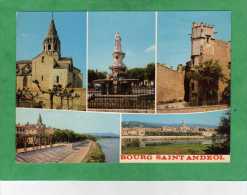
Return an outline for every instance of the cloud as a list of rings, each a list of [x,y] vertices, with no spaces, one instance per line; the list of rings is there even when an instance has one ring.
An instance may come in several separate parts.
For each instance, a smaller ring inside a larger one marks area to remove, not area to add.
[[[148,53],[156,51],[155,50],[155,44],[154,44],[150,46],[143,51],[147,53]]]

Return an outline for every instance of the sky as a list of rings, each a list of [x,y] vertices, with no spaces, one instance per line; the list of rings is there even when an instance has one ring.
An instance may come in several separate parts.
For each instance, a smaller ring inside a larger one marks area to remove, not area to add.
[[[123,114],[122,117],[122,121],[134,121],[143,122],[156,123],[175,124],[180,124],[183,122],[186,124],[194,124],[209,125],[218,126],[220,122],[221,117],[225,115],[227,111],[225,109],[224,111],[220,111],[208,112],[200,113],[180,114],[157,114],[153,115],[147,114],[143,115],[137,114],[128,114],[130,115]]]
[[[203,22],[208,24],[215,25],[216,33],[215,38],[220,40],[231,41],[231,11],[195,11],[191,12],[187,12],[158,12],[158,36],[157,40],[158,44],[158,62],[170,66],[174,68],[179,64],[184,64],[190,60],[191,50],[191,44],[190,37],[192,25],[193,22]]]
[[[82,133],[113,133],[119,135],[120,123],[120,115],[118,114],[90,112],[66,111],[57,110],[35,109],[28,109],[22,108],[22,109],[16,108],[16,124],[20,123],[21,124],[25,124],[28,122],[31,124],[37,124],[38,115],[41,114],[43,122],[47,126],[55,128],[68,129],[74,130],[75,132]]]
[[[147,64],[155,61],[154,45],[155,41],[155,12],[89,12],[88,23],[88,47],[89,57],[88,55],[89,68],[98,70],[103,71],[109,71],[109,66],[111,66],[113,62],[112,54],[114,46],[114,38],[115,32],[120,32],[122,40],[122,49],[126,54],[124,61],[128,68],[139,67],[143,67]]]
[[[61,55],[64,57],[72,57],[74,66],[78,68],[82,71],[84,80],[83,83],[85,88],[86,80],[86,12],[54,12],[54,18],[56,27],[61,44]],[[16,16],[17,21],[16,28],[16,60],[26,60],[31,59],[38,55],[42,50],[42,45],[43,41],[47,34],[49,25],[52,17],[50,12],[18,12]]]

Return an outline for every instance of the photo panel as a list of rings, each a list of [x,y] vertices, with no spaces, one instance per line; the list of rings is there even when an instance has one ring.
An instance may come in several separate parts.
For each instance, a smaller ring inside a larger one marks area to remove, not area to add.
[[[86,84],[87,86],[86,76],[86,12],[17,12],[16,15],[16,107],[41,108],[55,109],[72,110],[86,110]]]
[[[67,111],[44,109],[20,108],[16,108],[16,162],[19,163],[86,163],[119,163],[119,150],[120,116],[117,114],[106,113],[108,114],[74,111]]]
[[[118,11],[108,12],[88,12],[88,101],[88,110],[93,111],[116,112],[135,112],[139,113],[154,112],[155,108],[155,22],[155,12],[116,12]]]
[[[202,162],[207,163],[226,163],[230,162],[230,110],[224,110],[220,111],[216,111],[200,113],[182,114],[157,114],[153,115],[149,114],[122,114],[121,135],[121,155],[120,162],[125,163],[178,163],[182,162],[191,163],[198,163]]]
[[[188,112],[201,112],[213,110],[227,109],[230,105],[231,63],[231,11],[176,11],[162,12],[158,12],[157,22],[158,26],[157,37],[158,41],[157,48],[157,53],[158,57],[157,62],[157,112],[161,113]]]

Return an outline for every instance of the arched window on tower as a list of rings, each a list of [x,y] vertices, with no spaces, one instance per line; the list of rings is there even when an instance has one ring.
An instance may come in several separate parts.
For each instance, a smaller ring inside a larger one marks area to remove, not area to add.
[[[43,64],[44,62],[44,56],[42,56],[41,61]]]
[[[51,45],[49,43],[48,45],[48,51],[52,50],[51,49]]]

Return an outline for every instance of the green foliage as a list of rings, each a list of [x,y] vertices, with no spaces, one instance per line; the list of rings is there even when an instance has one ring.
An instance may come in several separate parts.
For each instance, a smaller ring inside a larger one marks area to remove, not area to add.
[[[146,145],[146,147],[128,147],[122,150],[122,153],[125,154],[181,154],[188,155],[195,154],[199,155],[201,154],[205,154],[205,150],[208,146],[209,145],[195,144],[163,144],[165,145],[160,144],[156,145],[155,144],[153,145]]]
[[[230,105],[230,99],[231,91],[230,93],[231,87],[231,80],[230,79],[225,82],[227,82],[227,86],[225,88],[223,92],[223,98],[222,96],[223,102],[221,103],[225,103],[229,105]]]
[[[190,75],[186,75],[189,76],[191,80],[192,79],[198,82],[199,90],[199,94],[200,100],[199,104],[213,104],[218,103],[218,88],[219,88],[218,84],[219,80],[223,80],[223,75],[221,67],[218,63],[217,61],[209,60],[204,63],[197,66],[195,70],[190,71]]]
[[[88,71],[88,80],[89,84],[93,83],[91,82],[98,79],[105,79],[107,74],[107,72],[102,72],[95,70],[97,71],[90,69]]]
[[[72,142],[83,141],[87,139],[89,139],[93,140],[93,136],[89,135],[80,134],[75,132],[71,130],[65,129],[67,130],[56,129],[53,134],[53,141],[54,143],[63,142]],[[95,137],[94,139],[96,139]]]
[[[221,118],[221,121],[219,127],[217,128],[217,132],[221,135],[226,136],[229,140],[230,138],[230,112],[227,112],[226,115]]]
[[[100,145],[97,143],[96,142],[94,147],[92,147],[92,148],[88,155],[86,159],[86,162],[90,163],[93,162],[105,162],[105,155],[102,150]]]
[[[134,79],[138,79],[141,81],[146,80],[150,81],[154,81],[155,79],[155,65],[154,63],[150,63],[145,66],[147,67],[140,68],[142,67],[128,69],[126,72],[126,77],[129,78]],[[99,79],[105,79],[107,76],[107,72],[101,72],[96,70],[89,69],[88,72],[88,82],[91,87],[93,81]]]
[[[202,64],[201,64],[197,67],[197,71],[193,72],[191,76],[192,76],[193,79],[197,80],[206,84],[215,83],[217,81],[218,83],[218,80],[223,78],[222,70],[220,66],[217,61],[216,61],[211,60],[207,61]]]
[[[126,147],[140,147],[140,140],[138,139],[132,139],[131,141],[126,143]]]
[[[138,79],[142,81],[143,80],[146,78],[145,69],[143,68],[131,68],[133,69],[128,69],[127,72],[127,78]]]
[[[230,154],[230,112],[227,112],[226,115],[221,118],[221,122],[216,131],[217,131],[218,135],[223,136],[227,139],[222,143],[220,144],[213,144],[213,145],[204,151],[208,154]]]
[[[148,63],[146,67],[142,68],[136,68],[128,69],[127,72],[127,78],[138,79],[141,81],[146,80],[150,81],[154,81],[155,79],[155,64],[153,63]]]

